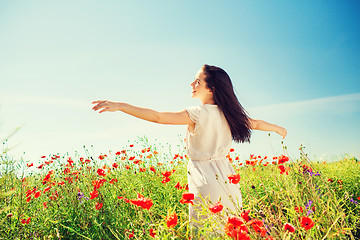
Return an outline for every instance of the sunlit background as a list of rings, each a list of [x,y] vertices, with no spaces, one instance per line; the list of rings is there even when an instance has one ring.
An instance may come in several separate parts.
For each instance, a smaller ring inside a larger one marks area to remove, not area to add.
[[[260,119],[283,126],[289,131],[284,143],[291,158],[298,158],[300,144],[305,145],[305,152],[313,158],[329,160],[348,154],[358,158],[360,151],[360,4],[356,1],[208,1],[0,1],[0,138],[4,139],[20,126],[19,130],[9,140],[7,144],[11,149],[9,154],[30,161],[37,161],[43,155],[83,152],[83,146],[89,147],[93,145],[94,154],[120,150],[130,143],[136,142],[138,136],[148,136],[151,142],[169,143],[175,146],[185,136],[186,126],[159,125],[134,118],[121,112],[100,114],[91,110],[93,100],[105,99],[124,102],[161,111],[178,111],[186,107],[200,104],[199,99],[192,99],[190,84],[199,68],[204,64],[220,66],[227,71],[231,78],[239,100],[253,118]],[[281,139],[276,133],[253,132],[252,144],[232,144],[243,160],[251,154],[273,156],[283,153]]]

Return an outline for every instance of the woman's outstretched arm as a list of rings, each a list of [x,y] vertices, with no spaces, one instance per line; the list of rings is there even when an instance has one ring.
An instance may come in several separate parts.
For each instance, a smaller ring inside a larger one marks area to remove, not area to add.
[[[128,114],[141,119],[152,122],[161,124],[184,125],[192,125],[194,124],[190,118],[185,110],[177,112],[159,112],[151,109],[134,106],[126,103],[120,102],[114,102],[105,100],[93,101],[92,104],[97,104],[93,108],[94,111],[100,110],[99,113],[109,111],[107,112],[121,111]]]
[[[268,131],[275,132],[282,136],[284,140],[287,134],[287,130],[284,128],[274,124],[269,123],[265,121],[261,120],[250,119],[251,125],[252,126],[251,128],[255,130]]]

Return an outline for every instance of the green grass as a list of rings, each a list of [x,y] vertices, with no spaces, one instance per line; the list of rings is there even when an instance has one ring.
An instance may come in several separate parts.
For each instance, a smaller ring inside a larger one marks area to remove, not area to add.
[[[149,233],[150,228],[156,231],[156,239],[189,239],[188,205],[179,202],[185,189],[175,189],[176,182],[185,187],[187,182],[186,175],[187,158],[182,141],[176,153],[154,144],[149,144],[146,138],[141,138],[134,147],[126,146],[117,153],[110,153],[102,160],[86,151],[83,156],[48,156],[42,160],[44,165],[41,170],[37,169],[38,163],[31,167],[25,165],[29,162],[12,158],[5,146],[0,158],[0,239],[129,239],[153,239]],[[272,164],[272,159],[257,158],[247,159],[249,164],[244,161],[233,160],[232,164],[242,177],[239,184],[243,197],[243,210],[250,210],[249,216],[253,219],[259,219],[263,221],[266,234],[262,237],[246,222],[251,239],[265,239],[271,236],[275,239],[359,239],[360,231],[360,199],[360,164],[357,159],[349,157],[330,163],[311,161],[301,151],[301,158],[284,163],[287,172],[281,173],[278,164]],[[200,222],[205,226],[196,233],[208,239],[231,239],[219,226],[227,224],[227,216],[240,216],[241,212],[233,213],[224,210],[213,215],[204,203],[202,213],[206,218]],[[118,198],[137,199],[138,193],[152,200],[153,205],[147,210]],[[107,180],[98,189],[98,196],[93,199],[87,199],[94,189],[93,182],[100,179]],[[174,212],[178,215],[178,221],[175,227],[168,229],[165,218]],[[299,217],[308,216],[315,224],[309,231],[300,225]],[[173,172],[168,183],[162,183],[164,171]],[[284,230],[284,223],[289,223],[295,227],[295,233]],[[104,169],[107,176],[99,176],[97,169]],[[234,160],[237,156],[236,152],[229,152],[229,157]],[[102,208],[96,209],[96,203],[103,203]],[[109,183],[111,179],[118,179],[114,184]],[[295,207],[302,208],[304,212],[296,211]],[[43,180],[50,172],[50,177],[47,181]],[[35,199],[36,191],[42,194]],[[149,170],[150,166],[154,166],[155,172]],[[38,188],[32,193],[27,195],[33,188]],[[118,167],[114,168],[112,163],[117,163]],[[193,235],[191,239],[199,239]],[[143,161],[136,164],[136,160]],[[143,173],[140,168],[146,169]],[[85,195],[79,200],[81,194]],[[30,218],[29,223],[25,221]]]

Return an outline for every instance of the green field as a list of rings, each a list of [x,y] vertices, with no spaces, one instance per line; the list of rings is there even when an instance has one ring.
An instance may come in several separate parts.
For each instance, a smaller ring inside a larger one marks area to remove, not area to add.
[[[238,154],[231,150],[227,156],[240,176],[239,184],[243,197],[243,210],[233,213],[223,210],[217,213],[212,213],[209,208],[215,204],[208,205],[204,203],[201,213],[204,217],[201,223],[205,227],[195,232],[190,231],[188,219],[188,203],[181,200],[187,184],[186,171],[188,159],[183,142],[179,144],[177,152],[171,152],[169,148],[160,145],[148,143],[146,137],[115,151],[95,156],[85,149],[84,154],[43,156],[40,163],[32,163],[26,160],[14,159],[6,147],[2,150],[0,166],[0,239],[155,239],[232,239],[360,239],[360,161],[353,157],[346,157],[330,163],[308,158],[300,148],[299,159],[288,159],[284,156],[251,156],[247,159],[238,159]]]

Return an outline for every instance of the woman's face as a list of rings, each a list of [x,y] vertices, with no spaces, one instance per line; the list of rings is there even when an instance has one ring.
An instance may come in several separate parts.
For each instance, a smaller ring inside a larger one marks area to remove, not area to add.
[[[201,100],[212,99],[212,93],[210,89],[208,87],[207,89],[205,78],[206,77],[202,69],[200,69],[197,73],[195,77],[195,79],[191,84],[192,90],[192,97],[194,98],[198,98]]]

